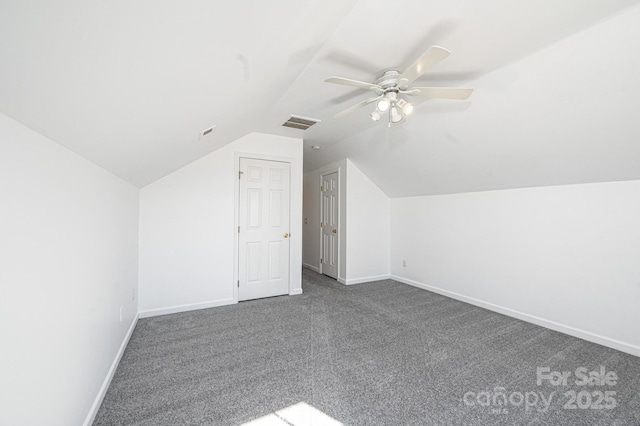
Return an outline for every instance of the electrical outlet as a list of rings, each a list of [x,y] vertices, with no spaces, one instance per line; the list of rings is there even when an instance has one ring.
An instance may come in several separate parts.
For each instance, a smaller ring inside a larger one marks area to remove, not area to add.
[[[123,305],[121,305],[120,308],[119,314],[120,322],[124,321],[123,320]]]
[[[406,260],[402,260],[402,266],[405,267],[407,266]]]

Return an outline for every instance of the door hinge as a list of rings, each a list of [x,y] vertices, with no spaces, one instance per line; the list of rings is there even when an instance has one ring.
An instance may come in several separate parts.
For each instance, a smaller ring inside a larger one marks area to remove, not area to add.
[[[239,279],[237,282],[237,287],[239,287]]]
[[[323,223],[321,221],[320,225],[321,229],[323,227]]]
[[[239,234],[240,232],[240,226],[238,226],[237,231]]]
[[[238,174],[238,178],[240,179],[242,174],[244,173],[241,171],[239,171]]]
[[[322,265],[323,260],[321,257],[320,262]]]
[[[325,191],[324,190],[324,186],[322,184],[321,186],[321,192]]]

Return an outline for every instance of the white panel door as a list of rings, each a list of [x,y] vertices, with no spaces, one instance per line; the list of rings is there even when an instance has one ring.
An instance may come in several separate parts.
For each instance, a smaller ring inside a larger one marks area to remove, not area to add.
[[[338,179],[338,172],[333,173],[322,176],[321,187],[321,225],[322,231],[321,242],[322,246],[321,251],[321,272],[324,274],[336,279],[338,275]]]
[[[289,253],[290,249],[289,226],[290,202],[290,164],[283,162],[241,158],[240,163],[239,235],[239,270],[238,295],[240,301],[245,300],[289,294]]]

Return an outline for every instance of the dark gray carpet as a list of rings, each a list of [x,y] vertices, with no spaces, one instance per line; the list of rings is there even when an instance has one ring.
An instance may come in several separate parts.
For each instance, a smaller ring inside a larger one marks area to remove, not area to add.
[[[483,425],[509,424],[598,425],[640,425],[640,358],[626,354],[390,280],[347,287],[306,269],[303,275],[304,294],[245,302],[235,305],[139,320],[136,328],[95,421],[96,425],[154,425],[199,424],[238,425],[303,401],[346,425],[431,425],[454,424]],[[576,386],[575,369],[597,370],[602,366],[618,375],[616,385]],[[566,387],[536,384],[536,367],[549,367],[551,371],[572,371]],[[547,399],[555,392],[546,412],[540,394]],[[614,409],[601,408],[612,405],[611,397],[618,404]],[[508,398],[505,404],[498,395],[503,391]],[[571,404],[571,391],[580,399]],[[616,392],[604,400],[605,391]]]

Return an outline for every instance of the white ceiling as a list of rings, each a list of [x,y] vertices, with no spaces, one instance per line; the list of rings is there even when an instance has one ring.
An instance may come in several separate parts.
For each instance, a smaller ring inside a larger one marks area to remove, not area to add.
[[[551,44],[640,2],[636,0],[500,0],[468,1],[299,0],[218,2],[214,1],[17,1],[0,0],[0,111],[74,151],[137,186],[143,186],[253,131],[305,138],[305,167],[306,171],[347,155],[390,196],[451,192],[567,182],[531,178],[510,182],[492,178],[478,186],[463,181],[474,176],[448,174],[445,168],[424,173],[422,164],[415,162],[415,154],[424,154],[425,146],[417,144],[430,133],[429,120],[442,120],[435,134],[455,135],[441,126],[464,126],[455,118],[472,112],[474,105],[488,105],[474,98],[484,92],[477,84],[507,84],[508,74],[497,83],[485,75],[541,51]],[[324,83],[325,78],[334,75],[373,82],[382,70],[393,67],[403,69],[434,43],[448,48],[454,53],[419,81],[423,85],[472,85],[478,89],[470,100],[451,107],[440,103],[420,105],[408,124],[394,129],[370,121],[367,107],[337,121],[329,116],[369,96],[366,92]],[[432,161],[442,166],[464,158],[457,168],[474,167],[474,151],[459,143],[457,150],[430,150],[444,157]],[[280,127],[290,113],[323,120],[307,132]],[[403,190],[394,168],[413,175],[408,179],[430,179],[434,184]],[[369,154],[378,143],[394,140],[410,148],[387,152],[388,147],[378,149],[378,158]],[[215,132],[200,140],[198,132],[216,124]],[[504,147],[493,147],[492,157],[500,160]],[[492,174],[514,165],[494,163]],[[322,151],[310,151],[310,145],[322,145]],[[383,158],[393,159],[396,163],[384,164]],[[524,149],[528,158],[536,152]]]

